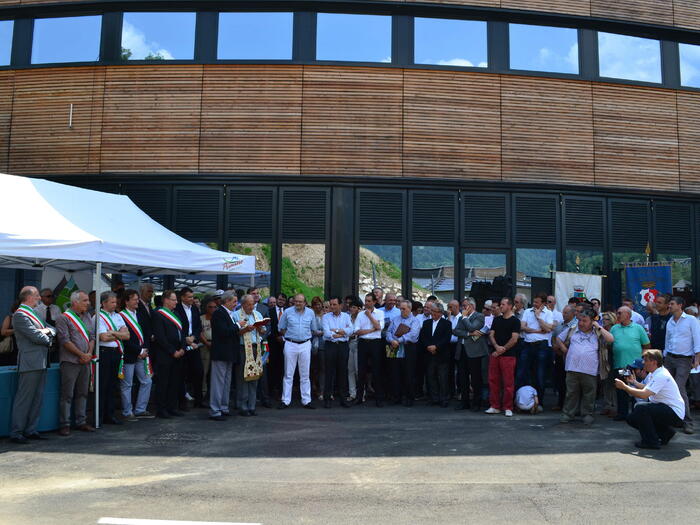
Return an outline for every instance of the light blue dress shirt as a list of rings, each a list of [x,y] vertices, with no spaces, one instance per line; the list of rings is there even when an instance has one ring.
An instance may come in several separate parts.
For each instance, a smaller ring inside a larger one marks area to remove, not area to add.
[[[673,316],[667,321],[664,355],[669,353],[691,357],[700,352],[700,322],[695,318],[683,312],[677,322]]]
[[[231,315],[232,319],[236,323],[242,319],[246,319],[249,325],[256,323],[255,310],[250,314],[246,314],[242,308],[234,311]],[[251,334],[251,340],[252,344],[259,344],[262,337],[256,329],[249,333]],[[259,318],[256,320],[262,320],[262,315],[258,313]]]
[[[321,331],[322,328],[318,325],[317,317],[312,309],[305,307],[303,311],[298,312],[295,307],[288,307],[284,312],[279,322],[278,326],[280,330],[285,330],[284,339],[298,342],[312,339],[312,331]]]
[[[408,318],[404,318],[399,315],[393,319],[386,335],[387,342],[390,343],[394,340],[401,344],[408,343],[416,343],[418,340],[421,327],[421,321],[411,314]],[[399,337],[395,337],[394,334],[400,324],[406,324],[410,329],[410,331]]]
[[[354,331],[354,327],[350,315],[345,312],[341,312],[337,316],[331,312],[328,312],[322,317],[323,333],[324,340],[332,342],[347,342]],[[333,338],[334,330],[343,330],[346,335],[341,337]]]

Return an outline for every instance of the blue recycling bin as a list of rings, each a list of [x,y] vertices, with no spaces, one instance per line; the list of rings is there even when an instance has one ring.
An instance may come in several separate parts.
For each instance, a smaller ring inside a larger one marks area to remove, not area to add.
[[[60,369],[59,364],[52,364],[47,371],[47,375],[38,427],[39,431],[44,432],[58,429],[59,425],[60,376]],[[4,437],[10,435],[12,405],[17,388],[18,374],[15,366],[0,367],[0,436]]]

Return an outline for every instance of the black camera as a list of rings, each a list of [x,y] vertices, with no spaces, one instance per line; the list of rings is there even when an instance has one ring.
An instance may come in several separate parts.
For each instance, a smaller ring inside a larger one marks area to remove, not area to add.
[[[628,368],[624,368],[622,369],[618,369],[618,376],[621,377],[629,377],[633,374],[632,373]]]

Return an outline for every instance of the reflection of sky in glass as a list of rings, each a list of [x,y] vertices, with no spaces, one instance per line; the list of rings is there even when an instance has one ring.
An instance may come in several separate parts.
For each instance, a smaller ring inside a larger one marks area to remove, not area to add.
[[[317,60],[380,62],[391,62],[391,16],[334,14],[320,13],[317,16]]]
[[[578,74],[579,70],[578,43],[578,33],[577,29],[517,24],[509,24],[510,52],[510,69],[550,72]]]
[[[660,46],[660,42],[656,40],[617,34],[598,32],[600,77],[605,77],[661,83]]]
[[[292,43],[293,13],[219,13],[219,22],[218,49],[217,55],[218,59],[292,59]]]
[[[101,16],[83,16],[81,17],[68,17],[36,19],[34,23],[34,30],[32,50],[32,63],[82,62],[99,60],[101,24]]]
[[[700,45],[680,44],[679,43],[681,75],[681,83],[683,86],[694,87],[700,87]]]
[[[13,21],[0,21],[0,65],[10,65],[13,30]]]
[[[195,23],[196,17],[195,13],[160,13],[124,13],[123,17],[122,38],[122,48],[131,50],[130,60],[142,60],[149,56],[161,57],[166,60],[178,59],[185,60],[193,59],[194,55]]]
[[[471,67],[487,67],[487,22],[429,18],[416,18],[415,20],[415,42],[414,63],[419,64],[429,64]]]

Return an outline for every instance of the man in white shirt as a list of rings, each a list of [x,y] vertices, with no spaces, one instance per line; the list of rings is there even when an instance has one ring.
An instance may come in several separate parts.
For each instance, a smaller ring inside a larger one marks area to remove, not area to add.
[[[350,315],[341,311],[342,302],[340,297],[333,297],[329,300],[331,311],[325,314],[322,319],[323,335],[324,341],[325,377],[323,393],[324,397],[324,408],[332,408],[332,395],[334,391],[334,383],[339,389],[341,406],[346,408],[350,406],[347,400],[349,396],[348,385],[348,376],[349,340],[354,331],[354,327]]]
[[[365,309],[359,313],[355,322],[355,332],[358,337],[358,369],[357,392],[357,403],[362,404],[364,395],[369,363],[371,363],[372,377],[372,385],[374,389],[376,406],[382,408],[384,400],[384,371],[385,351],[382,345],[381,337],[384,326],[384,312],[375,308],[377,298],[371,293],[365,296]]]
[[[614,380],[616,388],[623,390],[632,396],[642,399],[648,399],[648,403],[637,403],[627,419],[628,424],[640,431],[641,441],[634,443],[638,448],[659,449],[661,445],[666,445],[675,434],[674,428],[682,427],[685,413],[685,404],[675,381],[663,364],[663,356],[660,350],[650,349],[643,352],[644,368],[650,375],[645,384],[639,383],[632,377],[627,378],[628,384],[619,379]]]
[[[524,345],[520,358],[520,363],[518,367],[519,376],[517,384],[521,386],[529,384],[535,386],[538,396],[539,406],[542,406],[545,378],[549,366],[553,361],[553,352],[548,343],[549,335],[553,328],[554,324],[552,312],[546,306],[547,295],[541,292],[533,298],[533,306],[523,312],[521,323]],[[536,380],[532,381],[530,374],[534,363],[536,371]]]

